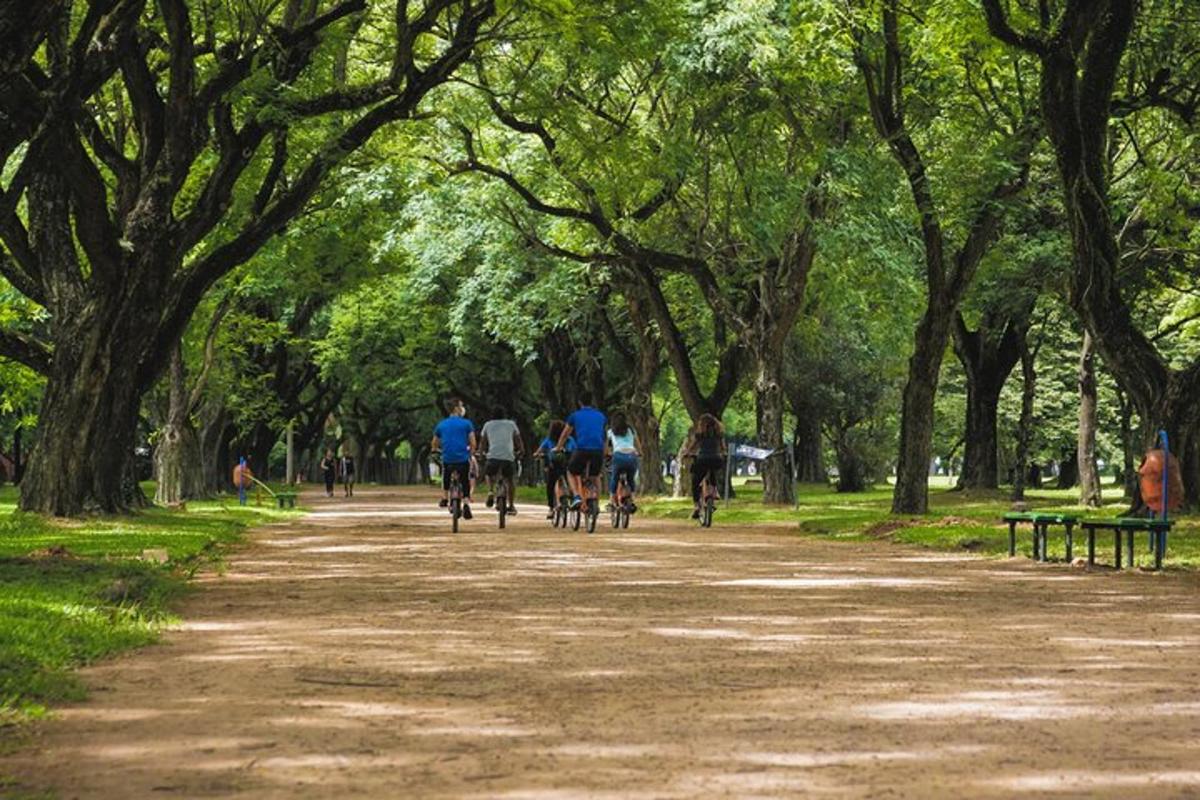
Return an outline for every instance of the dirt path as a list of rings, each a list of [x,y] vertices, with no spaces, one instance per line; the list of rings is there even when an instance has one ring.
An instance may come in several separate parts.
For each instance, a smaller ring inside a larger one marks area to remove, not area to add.
[[[85,671],[93,696],[42,726],[33,747],[0,760],[0,774],[15,774],[30,788],[51,787],[64,798],[219,797],[653,797],[834,795],[856,797],[1000,796],[1014,794],[1200,797],[1200,577],[1099,573],[1020,560],[996,562],[887,546],[839,544],[786,535],[777,529],[696,528],[637,519],[628,533],[554,533],[531,506],[504,535],[484,512],[456,538],[417,493],[364,492],[353,504],[307,498],[318,510],[301,522],[257,530],[223,576],[209,576],[184,610],[185,624],[161,645]]]

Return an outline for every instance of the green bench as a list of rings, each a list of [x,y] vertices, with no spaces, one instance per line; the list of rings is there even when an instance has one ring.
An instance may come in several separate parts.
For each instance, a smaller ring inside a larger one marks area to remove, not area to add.
[[[294,508],[298,493],[293,491],[280,491],[275,494],[276,500],[279,508]]]
[[[1139,518],[1084,519],[1080,524],[1088,535],[1088,565],[1094,564],[1096,530],[1112,530],[1114,534],[1114,567],[1121,570],[1123,560],[1122,533],[1125,537],[1128,567],[1134,567],[1134,533],[1142,531],[1150,532],[1150,544],[1154,557],[1154,568],[1160,571],[1165,553],[1168,534],[1172,525],[1171,520]]]
[[[1047,548],[1048,530],[1051,525],[1063,525],[1065,530],[1066,559],[1071,561],[1073,553],[1073,533],[1078,517],[1072,515],[1036,512],[1009,512],[1002,517],[1009,527],[1009,557],[1016,555],[1016,526],[1021,523],[1030,523],[1033,527],[1033,559],[1040,561],[1047,561]]]

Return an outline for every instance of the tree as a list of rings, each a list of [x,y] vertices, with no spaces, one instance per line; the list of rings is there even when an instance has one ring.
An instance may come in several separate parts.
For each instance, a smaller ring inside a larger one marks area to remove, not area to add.
[[[423,99],[469,57],[494,11],[493,0],[428,0],[417,7],[403,0],[390,9],[362,0],[322,3],[287,0],[262,19],[250,5],[92,0],[77,15],[74,4],[51,4],[6,62],[0,108],[7,123],[0,137],[0,164],[18,163],[0,198],[0,275],[50,313],[50,341],[37,343],[7,331],[0,332],[0,350],[49,376],[39,418],[40,438],[22,485],[22,509],[67,515],[92,507],[115,512],[128,507],[120,488],[132,447],[139,401],[169,361],[169,356],[206,289],[257,251],[301,212],[328,175],[382,127],[416,115]],[[349,50],[362,65],[342,86],[337,66]],[[11,31],[29,13],[7,3],[0,30]],[[358,30],[383,31],[392,45],[380,46],[376,35],[357,36]]]
[[[1152,337],[1139,328],[1123,288],[1123,259],[1112,207],[1110,157],[1110,122],[1118,115],[1159,108],[1191,125],[1197,105],[1195,76],[1173,70],[1172,58],[1159,47],[1153,60],[1134,60],[1125,81],[1117,81],[1137,23],[1139,5],[1132,0],[1100,0],[1090,3],[1065,3],[1053,14],[1046,3],[1034,20],[1011,19],[999,0],[982,0],[989,31],[1000,41],[1037,57],[1040,65],[1040,100],[1048,137],[1054,149],[1072,238],[1071,304],[1095,341],[1096,348],[1147,426],[1165,428],[1180,458],[1188,504],[1200,502],[1200,364],[1197,356],[1176,367]],[[1169,20],[1182,9],[1175,2],[1146,4]],[[1149,37],[1159,33],[1150,13],[1143,11],[1143,29]],[[1176,36],[1164,40],[1177,45]]]
[[[880,11],[881,27],[869,36],[863,28],[854,30],[856,59],[865,84],[871,116],[878,134],[904,172],[920,222],[927,287],[927,307],[916,329],[908,379],[904,391],[896,484],[891,511],[903,515],[926,512],[934,404],[942,361],[957,309],[984,254],[999,232],[1004,204],[1023,189],[1036,136],[1036,120],[1017,102],[1006,120],[994,119],[989,132],[997,151],[981,194],[969,200],[974,207],[964,225],[961,244],[953,249],[946,232],[947,208],[938,201],[927,162],[910,126],[909,111],[911,92],[906,81],[906,67],[912,58],[903,47],[897,0],[883,0]]]

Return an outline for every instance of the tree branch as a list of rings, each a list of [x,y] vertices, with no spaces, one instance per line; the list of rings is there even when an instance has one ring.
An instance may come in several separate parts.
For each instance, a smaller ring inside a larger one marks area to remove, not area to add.
[[[49,375],[51,369],[53,354],[49,347],[27,335],[19,332],[0,330],[0,357],[7,358],[22,364],[42,375]]]

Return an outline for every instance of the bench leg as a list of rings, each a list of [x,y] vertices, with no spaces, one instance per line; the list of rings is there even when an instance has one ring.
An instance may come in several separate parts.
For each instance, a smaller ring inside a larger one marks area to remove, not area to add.
[[[1069,522],[1065,524],[1066,531],[1065,536],[1066,558],[1068,564],[1072,562],[1073,558],[1073,524]]]
[[[1122,546],[1121,531],[1117,530],[1114,531],[1115,543],[1115,553],[1114,566],[1118,571],[1122,568],[1123,559]]]
[[[1135,541],[1134,531],[1131,530],[1127,532],[1128,566],[1132,569],[1134,566],[1134,539]]]
[[[1041,528],[1041,550],[1042,562],[1048,562],[1048,534],[1049,524],[1043,524]]]
[[[1088,539],[1088,565],[1093,566],[1095,562],[1095,529],[1092,528],[1087,529]]]
[[[1015,528],[1016,524],[1015,521],[1010,520],[1008,523],[1009,533],[1009,557],[1015,557],[1015,549],[1016,537]]]

